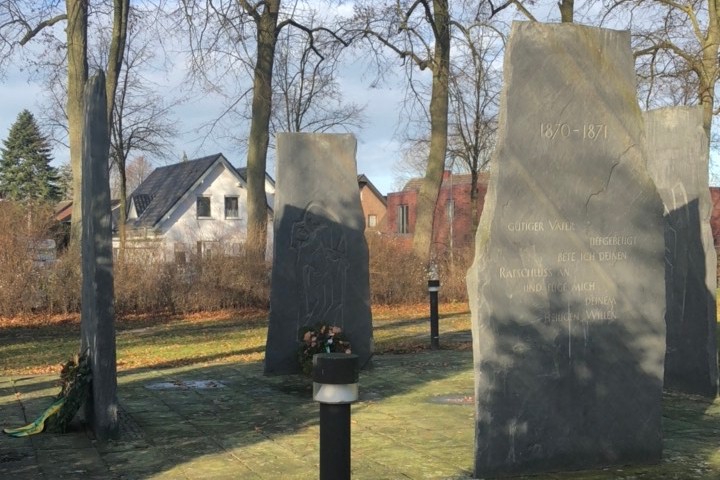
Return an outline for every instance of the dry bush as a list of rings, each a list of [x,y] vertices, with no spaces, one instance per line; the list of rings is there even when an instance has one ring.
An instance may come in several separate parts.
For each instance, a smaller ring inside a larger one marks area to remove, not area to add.
[[[117,314],[166,312],[182,313],[217,310],[229,308],[267,308],[269,293],[269,268],[265,262],[253,262],[244,255],[227,255],[214,252],[210,257],[191,256],[185,264],[169,263],[157,260],[161,255],[154,255],[143,261],[135,255],[130,259],[115,264],[115,306]]]
[[[428,300],[427,284],[428,272],[425,263],[413,254],[411,242],[405,238],[373,234],[367,236],[370,255],[370,273],[371,303],[378,305],[390,305],[420,303]],[[440,300],[446,302],[462,302],[467,300],[465,276],[472,259],[472,253],[469,248],[468,251],[456,251],[452,258],[446,256],[437,260],[438,270],[441,283]]]
[[[404,239],[372,234],[367,236],[370,258],[370,279],[371,303],[383,305],[416,303],[427,298],[427,276],[424,263],[414,255],[410,246]]]
[[[198,261],[195,288],[193,292],[194,301],[193,310],[210,310],[230,308],[243,308],[247,307],[264,308],[269,307],[269,266],[263,261],[258,262],[245,255],[232,256],[220,255],[214,255],[209,258],[203,258]]]
[[[81,301],[81,268],[80,251],[77,245],[69,248],[58,257],[58,259],[48,271],[48,276],[46,285],[47,309],[50,313],[61,313],[65,314],[73,312],[79,312]]]
[[[43,308],[46,302],[47,267],[46,262],[42,261],[42,242],[52,238],[51,228],[52,222],[52,209],[49,205],[41,203],[23,203],[8,201],[0,201],[0,315],[11,316]]]
[[[471,247],[454,251],[452,256],[447,255],[437,260],[441,284],[440,293],[440,300],[444,302],[466,302],[468,298],[466,283],[466,275],[468,270],[472,263],[474,253]]]
[[[165,311],[175,312],[175,307],[172,301],[173,295],[179,283],[176,278],[171,264],[167,264],[161,261],[143,261],[138,257],[122,261],[115,261],[114,266],[114,280],[115,312],[120,315],[128,313],[151,313]]]

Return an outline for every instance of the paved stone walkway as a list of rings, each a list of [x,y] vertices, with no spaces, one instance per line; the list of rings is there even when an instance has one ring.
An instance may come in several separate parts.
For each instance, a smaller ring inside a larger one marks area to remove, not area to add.
[[[318,479],[318,405],[312,401],[310,381],[299,377],[263,377],[260,364],[235,364],[121,372],[119,379],[122,439],[101,446],[80,429],[64,435],[42,434],[25,438],[12,438],[0,433],[0,479]],[[360,375],[361,401],[352,407],[352,470],[354,479],[465,479],[471,477],[473,441],[472,372],[471,352],[443,350],[416,354],[377,356],[374,369]],[[641,479],[720,479],[720,400],[714,403],[698,398],[672,395],[665,398],[665,458],[662,465],[538,476],[534,479]],[[21,426],[38,416],[58,391],[56,377],[38,376],[24,378],[0,376],[0,426]]]

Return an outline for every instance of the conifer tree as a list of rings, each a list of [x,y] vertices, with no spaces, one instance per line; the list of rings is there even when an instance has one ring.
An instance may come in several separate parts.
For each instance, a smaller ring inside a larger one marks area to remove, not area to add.
[[[23,110],[18,116],[16,122],[11,126],[8,138],[3,141],[4,148],[0,148],[0,198],[19,201],[34,200],[56,201],[60,195],[57,170],[49,164],[52,160],[51,151],[48,140],[42,135],[34,117],[28,110]]]

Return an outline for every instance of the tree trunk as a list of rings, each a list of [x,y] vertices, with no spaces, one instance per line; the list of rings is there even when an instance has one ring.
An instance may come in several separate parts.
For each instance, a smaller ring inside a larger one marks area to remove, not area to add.
[[[477,228],[479,223],[478,208],[478,179],[479,175],[476,167],[471,172],[471,189],[470,193],[471,211],[471,219],[473,237]]]
[[[708,0],[708,14],[709,18],[708,29],[702,54],[703,71],[700,76],[699,83],[700,90],[699,95],[700,104],[703,108],[703,126],[709,142],[712,140],[711,135],[711,130],[714,111],[714,98],[715,84],[720,74],[720,66],[718,63],[718,53],[720,50],[720,20],[718,17],[718,0]]]
[[[574,0],[561,0],[558,5],[560,10],[561,16],[561,22],[566,23],[574,23]]]
[[[267,236],[267,203],[265,189],[266,159],[269,140],[269,125],[271,113],[272,87],[272,74],[277,36],[276,31],[281,0],[268,0],[257,24],[257,59],[254,71],[254,84],[252,106],[252,117],[249,138],[247,165],[248,203],[248,221],[247,250],[250,255],[258,259],[264,259]]]
[[[432,242],[434,222],[434,212],[442,180],[447,146],[448,118],[448,108],[450,40],[448,0],[434,0],[433,3],[436,34],[433,67],[433,78],[430,105],[431,136],[428,162],[425,176],[421,185],[417,204],[415,229],[413,240],[413,250],[416,256],[426,262],[430,261],[432,256]]]
[[[118,258],[119,262],[123,262],[124,258],[126,242],[127,202],[127,182],[125,169],[123,165],[123,168],[119,169],[120,187],[120,198],[118,222],[119,246],[119,254]]]
[[[114,0],[113,21],[113,28],[108,60],[105,88],[106,92],[107,112],[108,125],[112,128],[113,116],[118,85],[126,47],[129,10],[129,0]],[[119,248],[119,261],[124,261],[126,234],[126,207],[127,203],[126,160],[125,148],[121,144],[116,155],[120,180],[120,199],[118,223],[118,230],[120,243]],[[116,127],[118,132],[122,132],[122,124]],[[123,120],[118,115],[119,123]]]
[[[67,96],[68,131],[70,151],[70,160],[73,177],[73,201],[70,243],[79,242],[81,233],[82,212],[81,208],[82,198],[82,140],[84,108],[84,89],[88,76],[87,51],[87,27],[88,5],[87,0],[66,0],[67,22],[66,32],[67,38],[68,75]]]
[[[108,125],[112,125],[113,111],[119,76],[122,66],[122,61],[126,46],[128,18],[129,12],[129,0],[114,0],[112,37],[110,46],[106,76],[106,83],[107,113]]]

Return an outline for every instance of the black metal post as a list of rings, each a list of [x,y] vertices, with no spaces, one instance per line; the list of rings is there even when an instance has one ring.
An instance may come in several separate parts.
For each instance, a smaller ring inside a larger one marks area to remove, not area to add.
[[[351,419],[350,404],[330,404],[320,403],[320,480],[350,480],[351,476]]]
[[[438,280],[428,280],[428,288],[430,300],[430,323],[431,345],[431,349],[435,350],[439,348],[439,323],[438,300],[440,281]]]
[[[320,403],[320,480],[351,480],[351,413],[350,404],[358,400],[359,357],[355,354],[335,353],[314,354],[313,361],[313,398]]]

